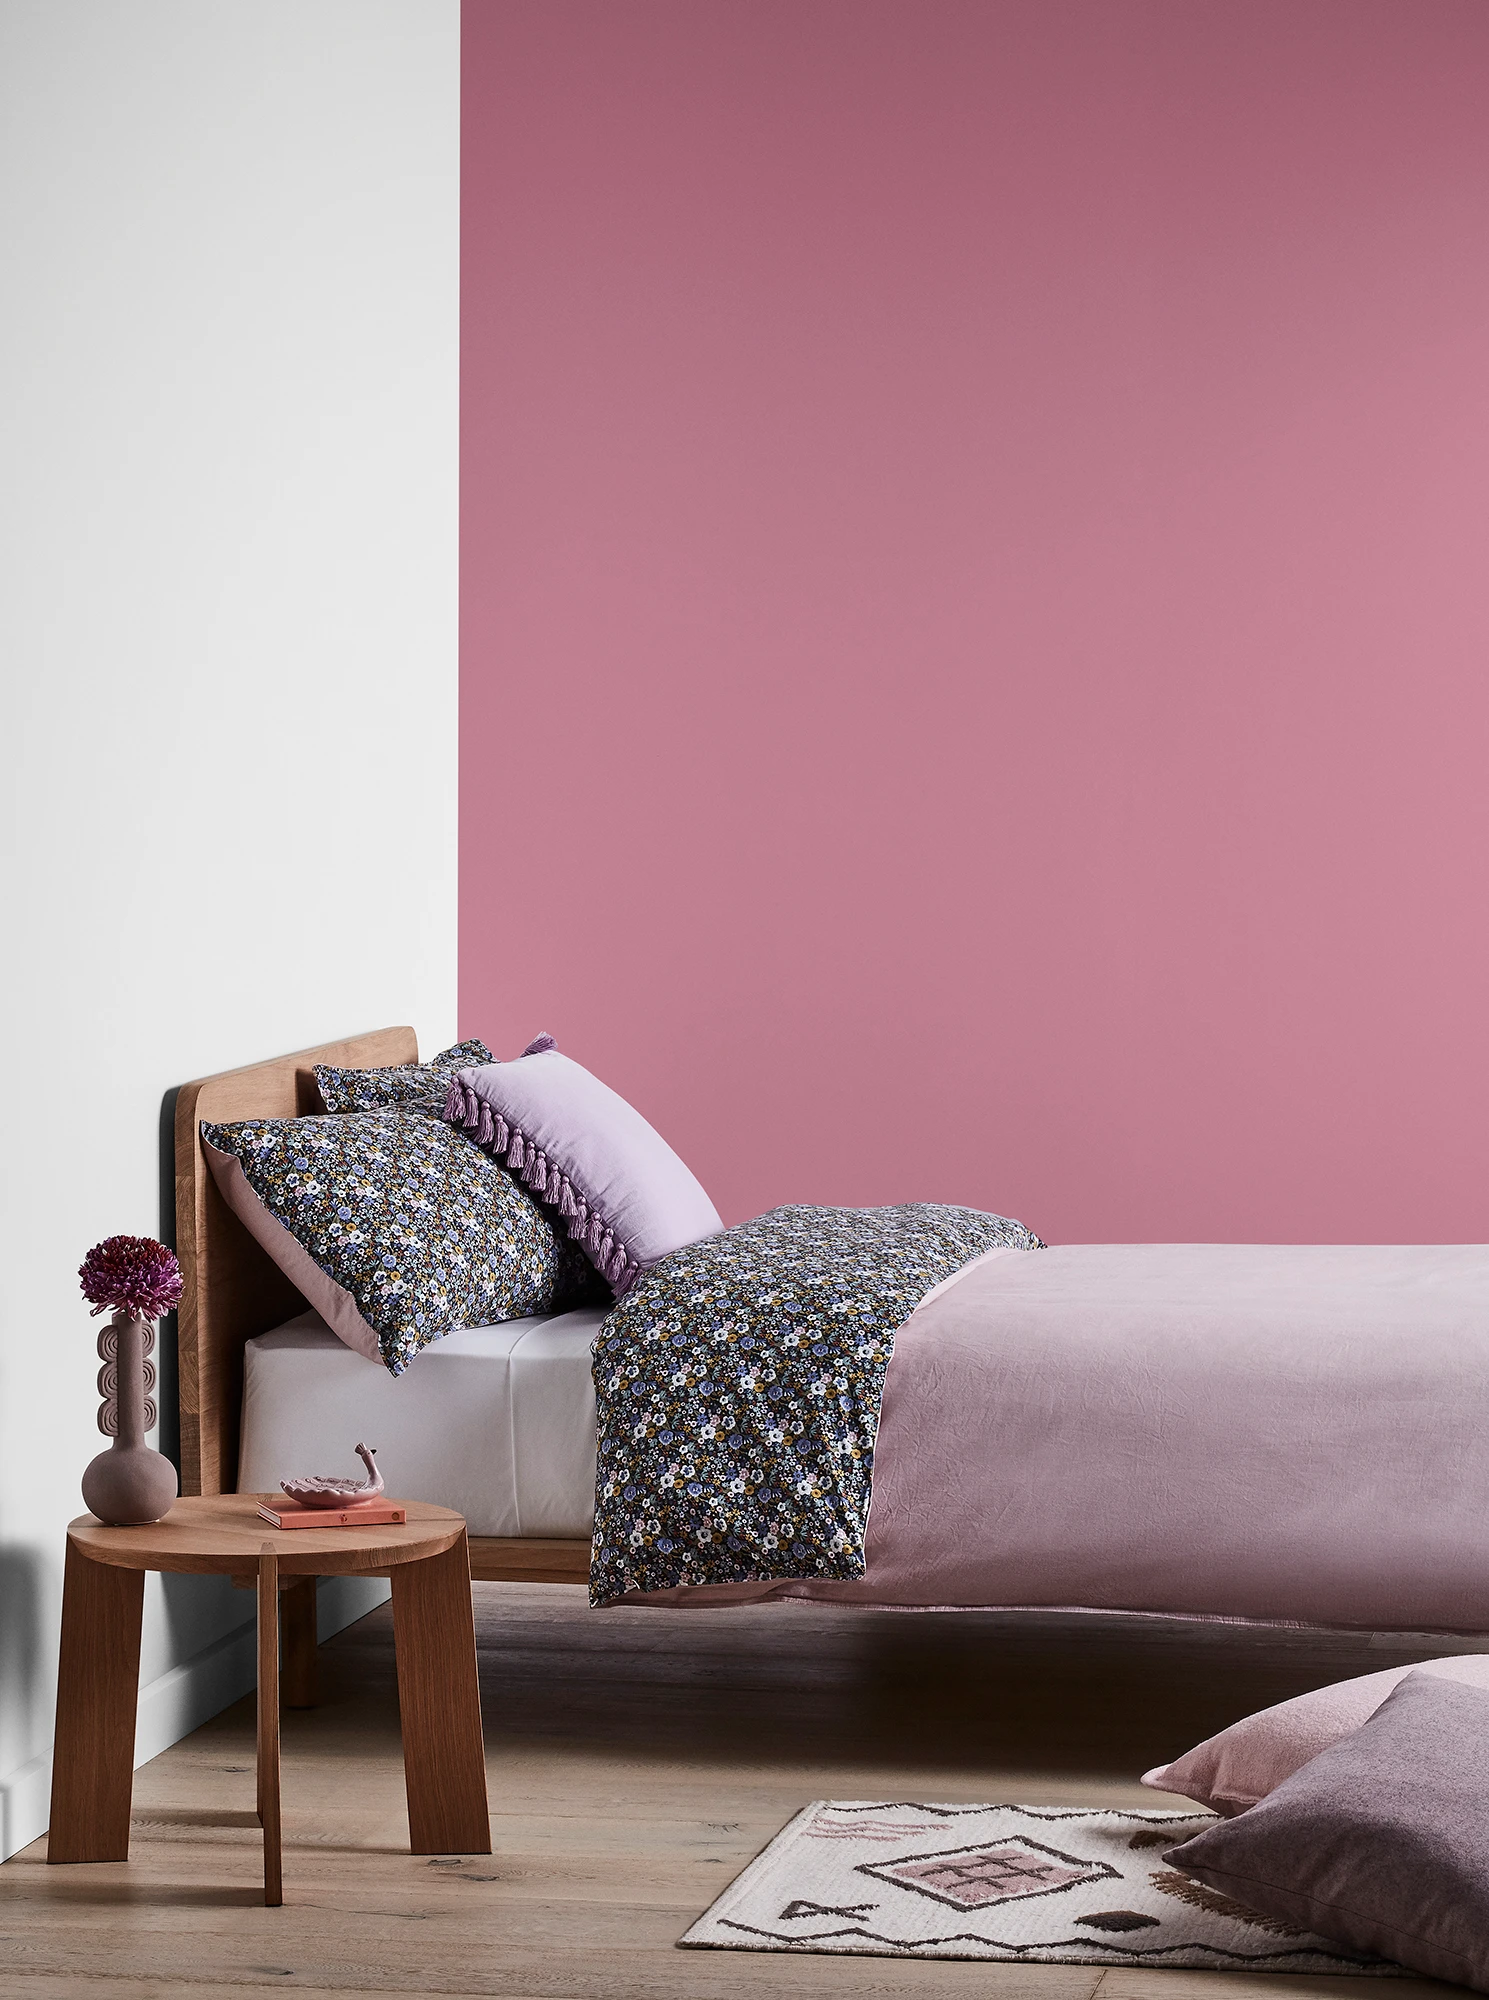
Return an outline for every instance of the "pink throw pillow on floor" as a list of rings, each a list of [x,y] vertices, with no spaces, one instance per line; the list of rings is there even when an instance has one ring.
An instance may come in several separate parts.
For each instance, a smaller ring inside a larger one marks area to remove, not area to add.
[[[1489,1690],[1489,1654],[1468,1654],[1390,1669],[1329,1685],[1255,1713],[1196,1746],[1175,1761],[1142,1774],[1143,1785],[1184,1796],[1229,1818],[1247,1810],[1319,1754],[1363,1726],[1408,1673],[1423,1673]]]

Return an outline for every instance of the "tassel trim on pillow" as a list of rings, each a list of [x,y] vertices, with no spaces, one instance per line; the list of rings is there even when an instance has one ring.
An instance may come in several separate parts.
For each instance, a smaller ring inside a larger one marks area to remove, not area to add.
[[[463,1086],[457,1076],[450,1080],[443,1118],[459,1127],[557,1211],[570,1234],[620,1296],[641,1276],[641,1266],[629,1255],[561,1170],[531,1141],[493,1110],[492,1105],[473,1090]]]

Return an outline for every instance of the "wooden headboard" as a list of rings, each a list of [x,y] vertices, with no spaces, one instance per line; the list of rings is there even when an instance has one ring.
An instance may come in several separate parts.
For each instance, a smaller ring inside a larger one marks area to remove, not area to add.
[[[367,1068],[417,1061],[417,1039],[411,1026],[384,1028],[189,1083],[179,1091],[175,1113],[175,1190],[177,1253],[185,1285],[178,1316],[180,1425],[183,1492],[208,1495],[235,1489],[244,1343],[283,1322],[305,1308],[304,1299],[261,1250],[223,1202],[204,1158],[199,1123],[315,1114],[323,1109],[312,1072],[315,1064]]]

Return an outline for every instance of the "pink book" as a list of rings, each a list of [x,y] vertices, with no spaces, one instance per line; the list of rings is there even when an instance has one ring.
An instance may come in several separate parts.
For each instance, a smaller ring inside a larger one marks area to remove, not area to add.
[[[368,1526],[406,1523],[407,1515],[405,1506],[380,1501],[342,1509],[306,1508],[290,1503],[278,1510],[260,1502],[257,1513],[269,1524],[281,1530]]]

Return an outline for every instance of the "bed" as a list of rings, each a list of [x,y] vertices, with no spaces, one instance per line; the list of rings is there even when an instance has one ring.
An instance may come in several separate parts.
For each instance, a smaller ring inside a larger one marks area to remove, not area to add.
[[[1489,1631],[1489,1250],[1484,1246],[1075,1245],[982,1256],[911,1314],[899,1331],[885,1381],[862,1576],[763,1577],[646,1591],[646,1601],[700,1604],[787,1597],[910,1608],[1051,1607],[1378,1629]],[[394,1027],[200,1081],[181,1090],[176,1120],[183,1486],[187,1492],[270,1489],[286,1471],[305,1471],[327,1433],[382,1444],[395,1490],[459,1507],[471,1524],[472,1575],[481,1580],[590,1581],[595,1492],[595,1394],[589,1354],[607,1316],[593,1307],[447,1334],[396,1380],[334,1339],[228,1210],[201,1158],[200,1123],[316,1111],[315,1063],[374,1068],[417,1060],[413,1031]]]

